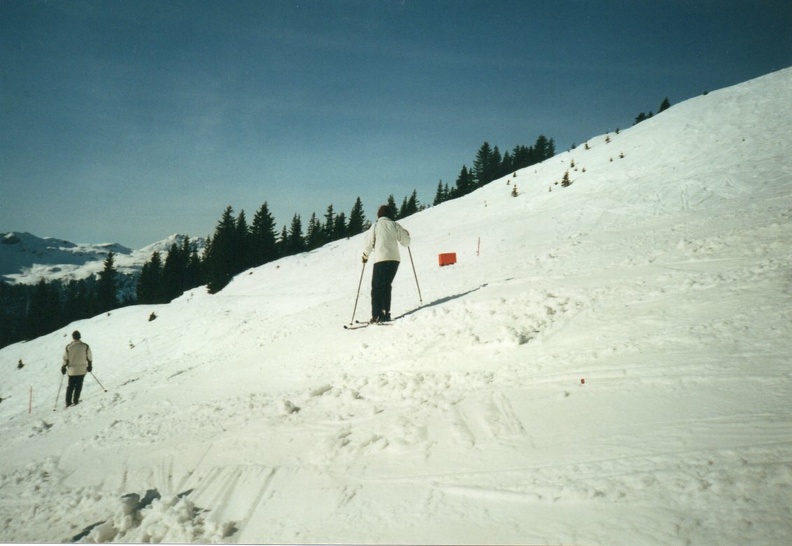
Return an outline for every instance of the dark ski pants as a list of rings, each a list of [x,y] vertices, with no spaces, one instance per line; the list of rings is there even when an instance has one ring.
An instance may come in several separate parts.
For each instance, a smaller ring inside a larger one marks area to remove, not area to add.
[[[371,296],[372,310],[372,319],[377,320],[390,320],[391,297],[392,291],[392,284],[399,266],[400,261],[384,261],[375,263],[373,267]]]
[[[75,376],[69,376],[68,386],[66,392],[66,405],[70,406],[78,403],[79,401],[85,375],[77,375]]]

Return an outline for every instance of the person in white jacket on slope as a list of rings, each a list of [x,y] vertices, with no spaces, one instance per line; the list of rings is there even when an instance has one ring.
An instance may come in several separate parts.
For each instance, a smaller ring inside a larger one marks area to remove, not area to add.
[[[399,244],[408,248],[410,241],[410,235],[408,231],[390,218],[387,205],[381,205],[377,214],[378,218],[366,234],[362,259],[365,264],[371,256],[374,262],[372,278],[371,300],[372,308],[372,315],[371,322],[383,322],[391,320],[390,314],[392,286],[400,261]]]
[[[68,373],[69,378],[66,393],[66,407],[77,405],[79,402],[84,379],[86,373],[92,372],[92,363],[93,357],[90,347],[86,343],[82,342],[80,332],[75,330],[72,335],[73,340],[66,348],[63,357],[63,364],[61,368],[61,373],[65,375]]]

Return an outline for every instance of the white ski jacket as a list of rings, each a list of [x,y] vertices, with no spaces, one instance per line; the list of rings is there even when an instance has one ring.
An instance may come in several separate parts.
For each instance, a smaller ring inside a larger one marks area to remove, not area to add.
[[[86,375],[88,366],[92,363],[93,357],[89,346],[81,341],[75,340],[67,346],[63,358],[63,364],[66,366],[68,375],[73,376]]]
[[[399,244],[403,246],[408,247],[410,243],[410,235],[408,231],[392,220],[383,216],[376,221],[367,232],[365,237],[364,244],[363,257],[367,260],[371,255],[374,263],[386,261],[400,261]]]

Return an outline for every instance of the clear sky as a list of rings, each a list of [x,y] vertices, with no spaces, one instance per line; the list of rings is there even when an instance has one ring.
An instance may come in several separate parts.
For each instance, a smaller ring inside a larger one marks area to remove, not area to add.
[[[613,129],[629,127],[640,112],[656,111],[666,96],[672,103],[792,66],[792,3],[788,0],[523,0],[338,0],[228,1],[176,0],[0,0],[0,231],[24,231],[86,243],[117,242],[136,249],[178,232],[197,237],[211,235],[226,205],[245,212],[249,221],[266,200],[280,228],[299,213],[305,228],[312,212],[322,217],[328,205],[348,215],[358,195],[369,219],[391,193],[399,202],[417,188],[419,201],[431,204],[438,180],[453,186],[462,165],[470,165],[484,140],[506,152],[517,145],[532,145],[541,133],[555,140],[557,152]]]

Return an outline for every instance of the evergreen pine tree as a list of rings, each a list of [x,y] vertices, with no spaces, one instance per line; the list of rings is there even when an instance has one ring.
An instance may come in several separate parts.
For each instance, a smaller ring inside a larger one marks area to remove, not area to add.
[[[534,153],[533,148],[522,145],[518,145],[513,149],[512,156],[512,168],[509,170],[518,170],[534,164]]]
[[[539,163],[548,159],[555,155],[555,145],[553,139],[548,139],[545,135],[540,135],[537,139],[534,148],[534,160],[533,164]]]
[[[457,177],[455,189],[453,193],[453,197],[460,197],[466,195],[474,190],[476,185],[476,181],[474,175],[469,171],[465,165],[463,165],[460,172],[459,176]]]
[[[324,218],[324,223],[322,226],[322,235],[324,243],[329,242],[336,240],[335,233],[335,216],[332,203],[327,208]]]
[[[447,191],[445,191],[442,180],[439,180],[435,196],[433,202],[433,206],[438,205],[448,199]]]
[[[492,153],[491,160],[491,181],[496,179],[500,177],[502,166],[502,156],[499,150],[498,146],[494,146]]]
[[[236,221],[236,228],[234,236],[235,259],[234,268],[234,275],[253,267],[254,263],[249,226],[247,222],[244,210],[241,210]]]
[[[114,253],[110,252],[104,263],[104,268],[99,274],[97,285],[97,312],[101,313],[109,311],[118,307],[117,293],[118,285],[117,273],[114,263]]]
[[[417,196],[417,190],[413,190],[413,191],[409,198],[407,197],[404,198],[400,207],[398,211],[398,215],[394,218],[402,219],[414,214],[420,210],[420,207]]]
[[[417,191],[415,188],[407,202],[406,213],[404,217],[409,216],[416,213],[420,211],[420,204],[417,197]]]
[[[669,100],[666,96],[662,102],[659,108],[658,114],[668,109],[671,105]]]
[[[234,268],[236,260],[234,256],[237,226],[233,214],[232,206],[227,206],[206,249],[204,263],[208,291],[214,295],[225,287],[238,272]]]
[[[189,256],[187,250],[174,243],[171,246],[162,268],[159,299],[163,303],[169,302],[183,294],[188,288],[186,279]]]
[[[500,178],[506,176],[511,173],[515,171],[514,163],[513,158],[509,151],[506,151],[503,155],[498,172],[496,178]]]
[[[339,240],[347,237],[348,231],[345,214],[342,212],[336,216],[334,221],[333,240]]]
[[[278,256],[281,257],[289,255],[288,249],[289,243],[289,236],[287,227],[284,225],[281,232],[277,243],[278,251]]]
[[[349,217],[347,231],[349,237],[353,236],[363,232],[366,230],[366,222],[362,203],[359,196],[355,202]]]
[[[473,168],[473,174],[476,186],[480,187],[494,180],[496,169],[494,162],[494,158],[493,151],[488,142],[485,141],[477,152]]]
[[[294,255],[303,252],[306,247],[305,240],[303,236],[302,222],[299,214],[295,214],[293,217],[290,229],[288,234],[287,255]]]
[[[409,198],[405,197],[399,210],[399,218],[406,218],[418,212],[418,190],[413,190],[413,191]]]
[[[202,285],[206,282],[204,273],[203,262],[198,253],[197,247],[194,245],[190,245],[190,250],[187,273],[188,289],[195,288]]]
[[[315,213],[313,213],[309,221],[305,239],[305,246],[307,250],[312,250],[321,247],[324,243],[324,232],[322,224],[318,220]]]
[[[394,196],[390,194],[386,202],[386,206],[388,211],[388,217],[395,220],[399,217],[399,211],[396,204]]]
[[[250,241],[252,261],[252,266],[259,266],[274,260],[277,258],[277,235],[276,226],[274,218],[269,211],[267,202],[264,202],[255,215],[250,230],[251,234]]]
[[[141,304],[149,304],[162,303],[163,300],[162,295],[161,281],[162,267],[161,256],[159,252],[155,251],[152,255],[151,259],[143,265],[137,285],[137,301]]]
[[[209,280],[209,273],[211,257],[213,253],[212,246],[213,248],[213,237],[210,235],[205,238],[204,249],[203,256],[201,260],[202,278],[204,283],[208,284]]]
[[[399,207],[398,214],[396,218],[399,219],[405,218],[408,214],[407,209],[408,211],[408,198],[405,196],[403,199],[401,206]]]

